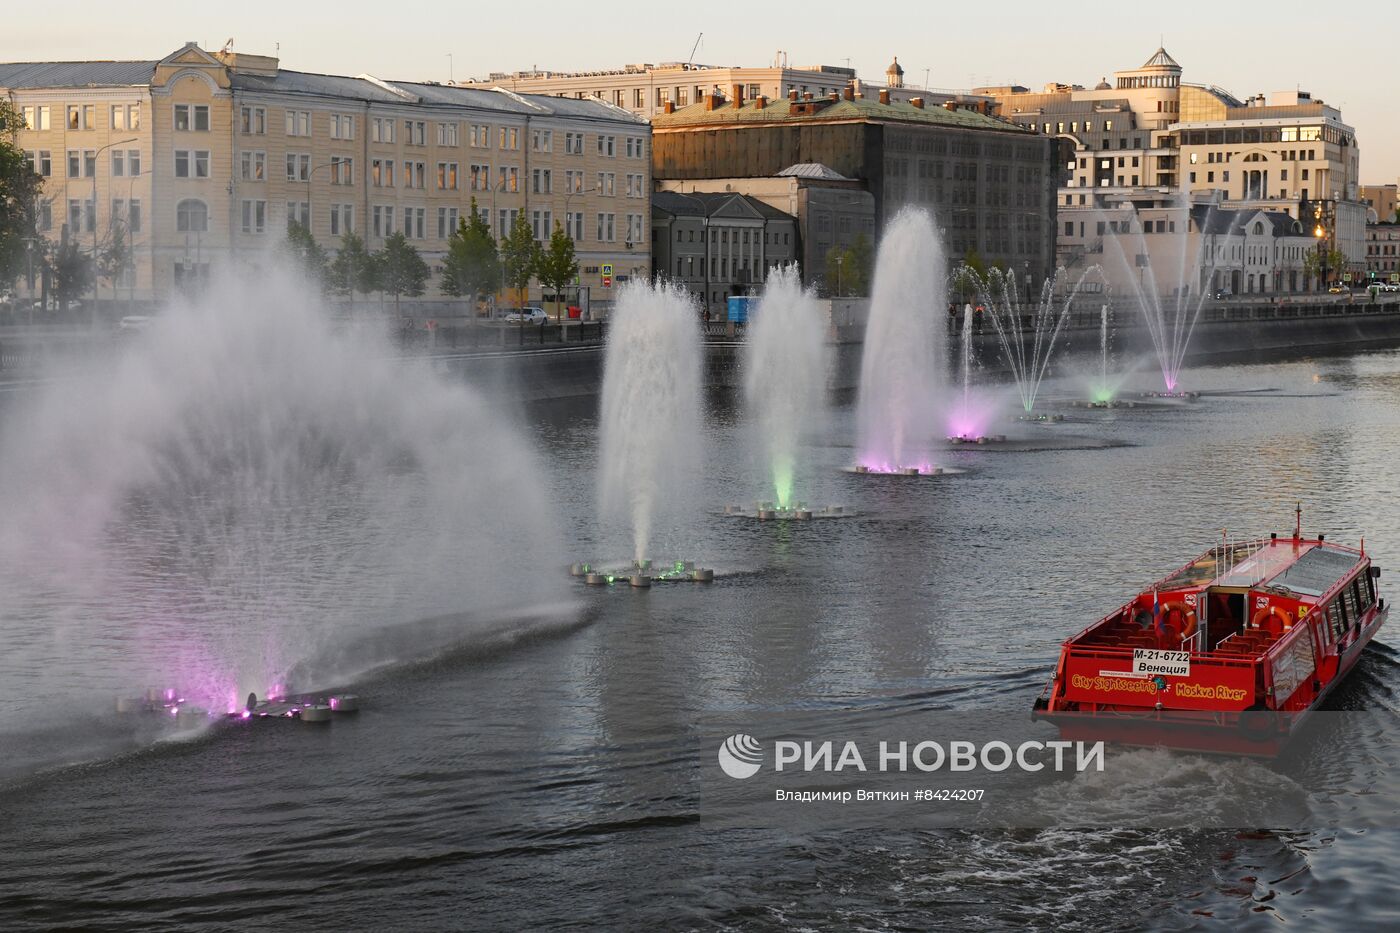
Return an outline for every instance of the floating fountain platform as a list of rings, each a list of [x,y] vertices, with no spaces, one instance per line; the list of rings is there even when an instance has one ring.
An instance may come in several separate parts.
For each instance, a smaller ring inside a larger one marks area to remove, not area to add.
[[[327,723],[339,716],[359,712],[358,696],[351,694],[317,694],[279,695],[260,700],[255,694],[250,694],[242,708],[220,712],[192,702],[175,690],[168,688],[164,690],[150,689],[141,697],[121,697],[116,700],[116,711],[123,715],[157,715],[167,718],[183,729],[206,724],[232,721],[272,719],[291,719],[311,723]]]
[[[749,506],[728,503],[724,508],[724,515],[761,521],[808,521],[820,519],[834,519],[854,517],[857,513],[854,509],[839,505],[832,505],[820,508],[813,508],[804,502],[798,502],[790,507],[782,507],[770,502],[759,502]]]
[[[633,560],[629,566],[613,568],[596,567],[588,563],[576,563],[570,566],[570,574],[590,586],[628,586],[639,589],[648,589],[654,584],[687,583],[709,583],[714,581],[716,574],[713,569],[700,567],[693,561],[679,560],[658,569],[650,559]]]
[[[1074,407],[1099,410],[1120,409],[1129,409],[1138,407],[1140,403],[1131,399],[1124,399],[1114,398],[1105,400],[1075,400],[1071,402]]]
[[[860,475],[864,475],[888,477],[934,477],[961,474],[967,471],[962,469],[944,466],[923,465],[893,468],[873,467],[863,464],[843,468],[844,472]]]
[[[1066,417],[1062,414],[1054,413],[1027,414],[1017,416],[1016,421],[1026,423],[1047,424],[1064,422]]]
[[[954,446],[969,445],[983,446],[1008,443],[1008,438],[1005,434],[989,435],[980,435],[965,434],[961,435],[952,435],[947,438],[948,442]]]
[[[1157,391],[1141,392],[1141,397],[1147,399],[1178,401],[1194,401],[1198,399],[1201,393],[1192,391],[1171,391],[1167,392]]]

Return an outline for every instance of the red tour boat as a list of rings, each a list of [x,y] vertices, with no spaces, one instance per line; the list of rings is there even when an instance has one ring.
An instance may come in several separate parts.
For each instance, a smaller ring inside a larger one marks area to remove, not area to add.
[[[1267,756],[1275,756],[1305,718],[1348,673],[1387,617],[1388,609],[1376,591],[1379,572],[1362,546],[1356,549],[1301,535],[1301,507],[1292,537],[1226,543],[1211,549],[1063,643],[1055,673],[1034,707],[1033,717],[1054,722],[1065,737]]]

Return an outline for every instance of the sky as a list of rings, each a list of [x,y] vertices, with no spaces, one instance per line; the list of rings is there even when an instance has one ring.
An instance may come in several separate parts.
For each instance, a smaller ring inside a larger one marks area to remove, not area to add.
[[[79,0],[59,13],[45,3],[11,3],[0,31],[0,61],[159,58],[191,39],[214,51],[232,39],[234,51],[278,55],[287,69],[346,74],[368,73],[391,79],[444,81],[537,67],[558,70],[602,70],[640,62],[687,61],[699,37],[694,62],[716,65],[767,65],[783,50],[791,64],[852,64],[865,80],[880,81],[892,57],[898,55],[908,82],[946,89],[1015,82],[1036,90],[1051,80],[1091,86],[1114,71],[1139,67],[1162,43],[1184,69],[1183,81],[1221,86],[1238,97],[1300,88],[1342,110],[1343,118],[1357,129],[1363,184],[1395,184],[1400,173],[1400,121],[1392,119],[1394,40],[1400,21],[1394,0],[1347,0],[1344,20],[1314,3],[1278,0],[1265,6],[1192,0],[1161,4],[1052,4],[1039,0],[1004,0],[993,5],[886,0],[877,4],[803,5],[785,22],[777,6],[714,0],[693,7],[628,0],[492,2],[481,0],[413,0],[409,3],[242,0],[236,7],[211,7],[167,0]]]

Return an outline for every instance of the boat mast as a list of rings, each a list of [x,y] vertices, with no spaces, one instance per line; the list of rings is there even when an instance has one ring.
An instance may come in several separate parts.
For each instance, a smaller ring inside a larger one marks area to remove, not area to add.
[[[1293,537],[1295,542],[1301,540],[1301,502],[1299,501],[1295,506],[1295,529]]]

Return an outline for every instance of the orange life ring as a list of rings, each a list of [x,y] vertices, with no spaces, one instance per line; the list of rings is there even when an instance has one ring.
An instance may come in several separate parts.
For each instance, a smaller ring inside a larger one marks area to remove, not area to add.
[[[1271,604],[1258,610],[1251,619],[1250,627],[1254,629],[1263,629],[1267,626],[1261,624],[1269,618],[1276,616],[1281,620],[1281,632],[1285,632],[1291,629],[1293,621],[1287,612],[1275,605]]]
[[[1182,601],[1174,600],[1161,604],[1160,610],[1165,625],[1177,631],[1179,639],[1184,639],[1194,635],[1197,629],[1197,616],[1194,607],[1189,606]],[[1173,613],[1178,613],[1184,624],[1179,626],[1173,621]]]

